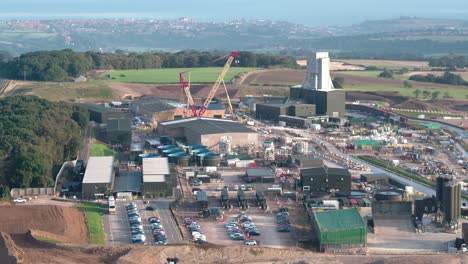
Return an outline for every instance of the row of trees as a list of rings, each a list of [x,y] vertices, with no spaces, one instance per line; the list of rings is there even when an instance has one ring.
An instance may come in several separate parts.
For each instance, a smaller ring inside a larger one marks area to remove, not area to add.
[[[455,85],[468,85],[468,81],[467,83],[460,75],[451,73],[447,71],[441,76],[437,76],[433,74],[423,75],[414,75],[409,78],[409,80],[421,82],[427,82],[444,84]]]
[[[452,55],[448,55],[450,56],[444,56],[436,58],[430,58],[429,61],[429,65],[433,67],[437,67],[458,68],[463,68],[468,67],[468,57],[464,56]]]
[[[429,91],[425,90],[421,91],[420,89],[417,89],[413,91],[413,93],[417,99],[418,98],[422,95],[422,98],[426,99],[430,97],[430,98],[435,99],[439,98],[439,97],[441,93],[440,91],[433,91],[432,93]],[[450,98],[450,96],[448,92],[445,92],[443,98]]]
[[[33,96],[17,96],[0,99],[0,186],[7,186],[11,188],[44,187],[53,185],[52,165],[59,165],[65,160],[75,158],[81,142],[80,129],[86,127],[88,118],[86,110],[82,109],[78,106],[65,103],[55,103]]]
[[[68,49],[59,51],[44,51],[27,53],[15,58],[0,63],[0,76],[11,79],[22,79],[42,81],[64,81],[69,77],[75,77],[82,75],[91,70],[103,70],[116,69],[120,70],[131,69],[166,68],[193,67],[205,67],[222,66],[226,61],[217,59],[226,54],[225,52],[208,52],[186,51],[175,53],[134,53],[126,54],[122,52],[110,53],[102,53],[88,52],[84,53],[76,52]],[[268,54],[257,54],[250,52],[243,51],[237,56],[233,67],[260,67],[264,68],[275,67],[287,67],[291,68],[298,67],[294,58],[286,56],[280,56]]]

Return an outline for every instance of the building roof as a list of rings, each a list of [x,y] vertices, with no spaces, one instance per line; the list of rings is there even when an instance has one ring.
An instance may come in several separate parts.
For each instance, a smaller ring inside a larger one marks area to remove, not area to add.
[[[169,165],[167,157],[155,157],[153,158],[147,158],[143,159],[143,176],[148,175],[166,175],[170,174]]]
[[[326,174],[330,175],[337,175],[350,176],[350,174],[348,170],[347,169],[339,168],[331,168],[323,166],[324,167],[306,168],[301,169],[301,175],[304,176],[324,175]]]
[[[366,178],[367,179],[385,179],[390,178],[390,176],[384,173],[374,173],[372,174],[362,174],[361,176]]]
[[[131,143],[130,147],[130,151],[133,152],[140,152],[144,150],[144,143]]]
[[[165,175],[145,175],[144,173],[143,177],[143,181],[144,183],[155,182],[165,182]]]
[[[80,104],[80,106],[84,107],[89,110],[92,111],[101,113],[118,112],[122,112],[119,110],[117,110],[113,108],[105,107],[101,105],[91,104]]]
[[[339,210],[319,212],[314,212],[316,221],[321,233],[322,232],[333,232],[342,230],[346,230],[360,228],[365,228],[365,223],[361,216],[356,208],[349,209]]]
[[[148,144],[153,145],[160,145],[161,143],[159,140],[155,139],[147,139],[145,140]]]
[[[249,177],[270,177],[274,176],[273,172],[271,170],[267,169],[247,169],[246,171],[246,175]]]
[[[112,181],[114,166],[114,156],[105,156],[103,157],[89,157],[86,168],[85,174],[83,178],[83,184],[88,183],[111,183]]]
[[[182,119],[162,122],[158,125],[170,129],[176,129],[181,128],[191,130],[199,134],[209,134],[232,133],[256,133],[256,132],[237,122],[231,120],[219,119],[207,118],[193,117],[195,118]]]
[[[147,98],[145,99],[141,99],[133,102],[133,105],[136,105],[140,107],[140,111],[143,111],[153,113],[171,110],[176,108],[176,106],[174,106],[175,101],[165,100],[167,99],[155,98]]]

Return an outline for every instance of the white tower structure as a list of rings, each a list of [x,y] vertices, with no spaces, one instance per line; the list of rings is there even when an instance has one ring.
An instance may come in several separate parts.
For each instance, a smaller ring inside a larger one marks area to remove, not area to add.
[[[328,52],[316,52],[313,56],[309,57],[307,61],[307,71],[304,78],[302,85],[303,88],[307,89],[323,91],[331,91],[334,89],[332,81],[330,75],[330,60]]]

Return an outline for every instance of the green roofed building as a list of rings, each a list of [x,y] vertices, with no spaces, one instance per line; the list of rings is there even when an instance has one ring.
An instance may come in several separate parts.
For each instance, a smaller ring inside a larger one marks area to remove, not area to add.
[[[362,149],[362,146],[371,146],[373,148],[379,147],[381,146],[380,142],[376,140],[367,139],[365,140],[354,140],[353,142],[356,148],[358,148]]]
[[[428,124],[424,124],[423,126],[425,129],[432,130],[439,130],[441,129],[441,125],[440,124],[432,123],[426,123]]]
[[[330,252],[335,251],[341,251],[344,249],[350,249],[354,250],[357,248],[365,248],[367,243],[367,235],[366,224],[355,207],[350,209],[318,212],[312,212],[315,219],[315,229],[319,243],[319,247],[321,251],[326,251]]]

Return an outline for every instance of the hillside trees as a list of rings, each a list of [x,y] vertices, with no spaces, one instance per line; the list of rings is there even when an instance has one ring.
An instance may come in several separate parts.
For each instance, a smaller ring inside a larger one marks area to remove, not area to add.
[[[422,82],[426,82],[437,83],[453,85],[468,85],[468,82],[467,82],[459,75],[451,73],[447,71],[441,76],[437,76],[433,74],[423,75],[414,75],[409,78],[409,80],[417,81]]]
[[[0,185],[6,185],[11,188],[20,187],[40,187],[51,186],[54,180],[51,172],[53,163],[59,165],[65,160],[75,158],[81,142],[80,128],[87,126],[86,113],[82,108],[65,103],[54,103],[32,96],[14,96],[0,99]]]
[[[207,67],[220,67],[224,65],[225,60],[218,60],[227,53],[225,52],[211,52],[183,51],[175,53],[128,53],[130,54],[117,53],[111,54],[91,52],[82,53],[69,50],[63,50],[59,51],[46,51],[27,53],[4,62],[0,62],[0,76],[12,79],[23,79],[41,81],[64,81],[71,77],[77,77],[84,74],[90,70],[107,70],[114,69],[118,70],[133,69],[168,68]],[[243,51],[236,57],[233,67],[261,67],[265,68],[274,67],[286,67],[293,68],[298,67],[294,58],[286,56],[280,56],[268,54],[256,54],[251,52]]]

